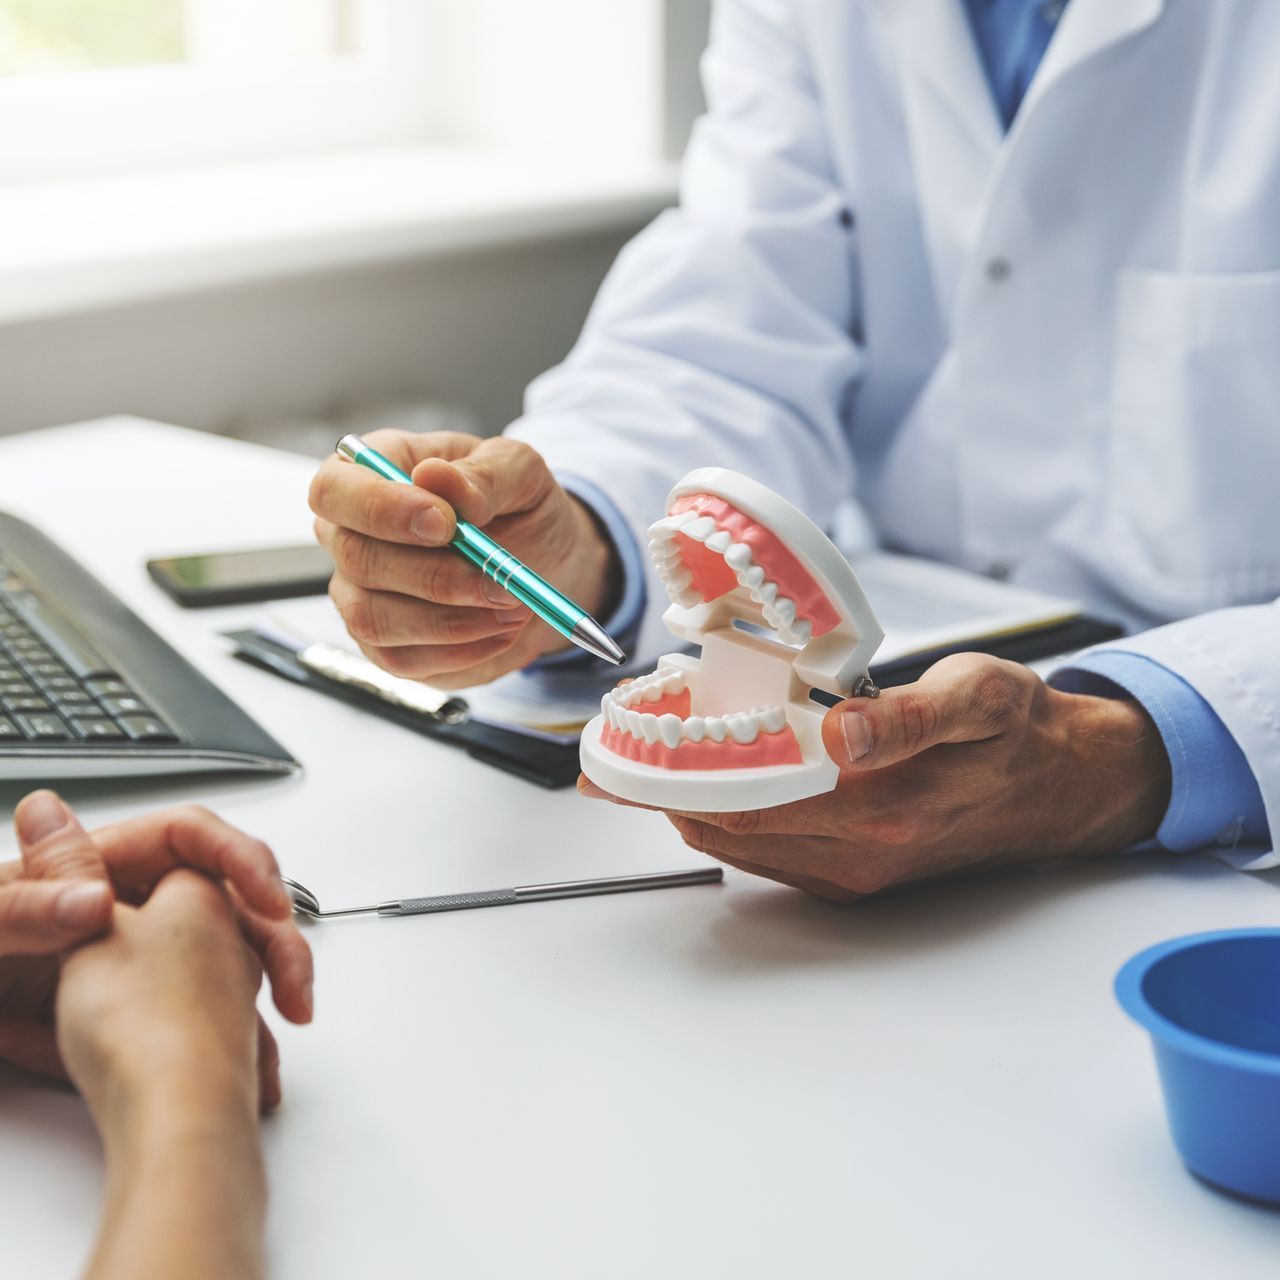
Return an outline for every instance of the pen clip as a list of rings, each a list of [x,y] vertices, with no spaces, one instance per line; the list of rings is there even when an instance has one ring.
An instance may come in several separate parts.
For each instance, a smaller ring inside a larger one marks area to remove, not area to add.
[[[448,725],[461,724],[469,718],[470,710],[465,700],[445,691],[386,673],[367,660],[325,643],[313,642],[297,653],[297,660],[311,672],[340,684],[360,689],[389,703],[430,717],[437,722]]]

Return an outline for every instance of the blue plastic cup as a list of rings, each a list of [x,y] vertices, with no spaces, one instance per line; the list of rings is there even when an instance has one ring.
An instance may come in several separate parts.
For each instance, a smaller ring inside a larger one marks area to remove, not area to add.
[[[1191,935],[1163,942],[1136,955],[1117,974],[1115,990],[1122,1007],[1151,1034],[1172,1139],[1186,1165],[1194,1174],[1219,1187],[1258,1200],[1280,1203],[1280,929],[1245,929]]]

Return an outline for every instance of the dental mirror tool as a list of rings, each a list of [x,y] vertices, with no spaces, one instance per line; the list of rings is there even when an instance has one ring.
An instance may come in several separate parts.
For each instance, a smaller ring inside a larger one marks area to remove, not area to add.
[[[404,916],[516,904],[524,902],[619,893],[722,882],[723,870],[719,867],[707,867],[694,870],[581,880],[466,893],[458,893],[389,901],[355,908],[324,910],[315,894],[297,881],[286,876],[282,879],[291,896],[295,913],[313,920],[355,915]]]

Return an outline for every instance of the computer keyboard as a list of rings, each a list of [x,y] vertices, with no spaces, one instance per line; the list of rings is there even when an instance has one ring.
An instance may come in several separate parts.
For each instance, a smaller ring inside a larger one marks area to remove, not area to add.
[[[19,740],[49,742],[85,740],[101,744],[139,742],[178,742],[177,735],[115,670],[111,664],[53,616],[15,570],[0,559],[0,742]]]
[[[0,778],[40,779],[73,776],[111,776],[230,768],[288,772],[297,767],[293,758],[215,687],[68,556],[30,525],[0,512]]]

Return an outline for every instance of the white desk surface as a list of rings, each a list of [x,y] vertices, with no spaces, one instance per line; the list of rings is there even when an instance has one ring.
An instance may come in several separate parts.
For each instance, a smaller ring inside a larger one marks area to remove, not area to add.
[[[332,922],[310,930],[317,961],[317,1022],[309,1028],[280,1027],[286,1104],[263,1128],[271,1181],[270,1258],[274,1277],[846,1277],[1275,1276],[1280,1251],[1280,1215],[1215,1194],[1183,1173],[1166,1136],[1148,1043],[1117,1009],[1109,985],[1122,961],[1155,940],[1200,929],[1274,924],[1280,914],[1280,880],[1238,874],[1207,858],[1146,856],[1001,874],[839,908],[731,871],[725,885],[414,919]],[[0,506],[38,522],[243,704],[306,763],[297,780],[192,781],[64,788],[91,823],[194,797],[272,842],[284,866],[329,903],[698,865],[662,818],[540,790],[419,737],[233,661],[214,629],[251,616],[252,608],[183,613],[149,583],[142,562],[153,554],[306,539],[308,460],[180,430],[119,418],[0,441]],[[93,1235],[103,1180],[96,1138],[77,1098],[0,1076],[0,1270],[25,1280],[76,1275]],[[0,819],[7,829],[17,791],[0,791]]]

